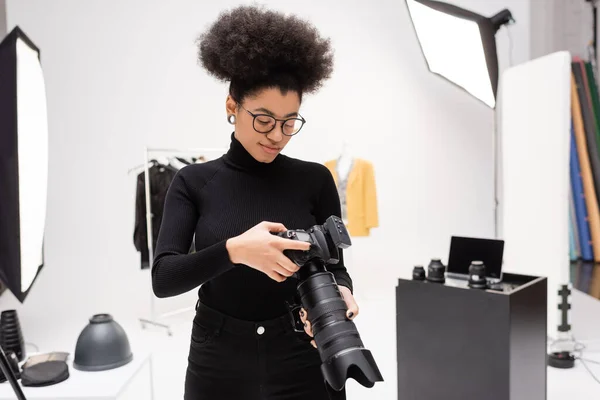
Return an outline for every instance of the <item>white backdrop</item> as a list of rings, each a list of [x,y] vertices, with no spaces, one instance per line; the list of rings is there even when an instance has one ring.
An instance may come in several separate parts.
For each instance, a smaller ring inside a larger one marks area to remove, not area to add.
[[[195,39],[224,7],[237,5],[239,1],[144,1],[8,0],[8,30],[17,24],[39,45],[47,84],[50,143],[49,197],[45,268],[24,305],[19,305],[9,293],[0,298],[1,309],[16,307],[31,342],[47,324],[70,320],[83,324],[92,313],[111,312],[117,319],[134,318],[148,311],[149,280],[147,271],[141,272],[132,240],[134,213],[135,178],[126,171],[142,162],[143,147],[227,147],[230,131],[224,110],[227,87],[214,81],[197,65]],[[266,1],[273,7],[309,18],[326,35],[331,37],[336,53],[336,74],[318,95],[306,97],[302,112],[309,123],[287,148],[286,154],[321,162],[337,156],[342,138],[352,144],[357,156],[371,160],[375,165],[381,226],[369,238],[355,239],[350,266],[357,292],[371,294],[392,291],[398,276],[407,276],[415,263],[426,263],[432,257],[446,258],[451,234],[493,236],[492,111],[469,96],[427,71],[402,0],[357,1]],[[453,2],[490,16],[508,5],[519,24],[512,28],[512,63],[529,59],[528,2],[521,0],[463,0]],[[509,66],[509,48],[505,30],[498,32],[500,65]]]
[[[571,54],[567,52],[557,52],[509,69],[503,75],[499,105],[502,109],[503,197],[503,238],[505,242],[504,271],[548,278],[548,334],[555,338],[560,321],[556,306],[559,302],[558,293],[559,286],[569,284],[569,164],[571,125]]]

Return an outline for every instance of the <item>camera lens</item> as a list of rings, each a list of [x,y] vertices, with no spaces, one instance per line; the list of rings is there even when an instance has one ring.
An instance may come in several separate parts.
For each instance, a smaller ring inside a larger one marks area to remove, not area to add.
[[[322,362],[321,369],[323,375],[329,386],[338,392],[344,387],[346,379],[352,378],[365,387],[372,387],[376,381],[384,380],[371,353],[364,345],[354,322],[346,317],[347,307],[331,272],[315,272],[300,283],[297,288],[303,306],[307,311]],[[300,269],[317,271],[323,268],[310,262]]]
[[[335,216],[330,216],[324,225],[316,225],[306,231],[297,230],[298,239],[312,243],[309,253],[293,250],[284,250],[284,254],[302,268],[295,275],[299,282],[296,288],[295,304],[301,303],[312,326],[313,337],[316,343],[321,363],[321,372],[328,388],[340,392],[344,387],[347,379],[352,378],[365,387],[373,387],[375,383],[384,380],[371,352],[365,347],[355,324],[347,315],[348,309],[333,273],[327,270],[328,265],[338,262],[341,255],[337,250],[348,248],[351,244],[350,237],[341,219]],[[296,320],[292,317],[294,329]],[[300,233],[307,236],[302,239]],[[298,332],[304,332],[301,326]]]
[[[485,264],[481,261],[472,261],[469,267],[469,273],[468,286],[475,289],[484,289],[487,287],[487,283],[485,275]]]
[[[438,283],[445,283],[445,266],[442,264],[440,259],[432,259],[429,265],[428,264],[427,280],[431,282]]]
[[[420,266],[415,266],[413,269],[413,275],[412,273],[413,280],[425,280],[425,276],[426,276],[425,272],[424,267],[419,265]]]

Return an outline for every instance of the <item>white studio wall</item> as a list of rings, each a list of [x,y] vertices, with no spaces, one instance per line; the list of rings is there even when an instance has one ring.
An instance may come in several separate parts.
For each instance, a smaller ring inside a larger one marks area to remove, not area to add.
[[[569,165],[571,122],[571,56],[569,52],[557,52],[509,69],[502,75],[500,100],[502,133],[503,211],[503,238],[505,242],[504,266],[506,271],[533,276],[546,276],[548,280],[548,334],[555,337],[559,323],[557,305],[559,301],[557,293],[560,285],[569,285]]]
[[[579,1],[548,0],[531,2],[531,38],[530,43],[531,57],[536,58],[559,51],[569,51],[573,57],[587,58],[588,54],[588,46],[593,38],[594,33],[592,8],[594,1]]]
[[[150,283],[148,271],[142,271],[132,240],[134,213],[135,177],[126,171],[143,163],[143,146],[187,148],[228,146],[230,130],[225,113],[226,88],[202,72],[196,61],[195,39],[224,8],[238,5],[240,1],[206,2],[87,1],[63,0],[51,1],[8,0],[7,28],[18,25],[40,44],[47,88],[49,129],[49,159],[48,214],[46,238],[46,266],[28,300],[22,307],[8,294],[0,298],[1,307],[19,309],[23,326],[31,341],[45,333],[38,329],[72,321],[78,327],[95,312],[110,312],[118,321],[148,314]],[[303,115],[310,122],[285,150],[288,155],[321,162],[338,156],[343,140],[351,144],[357,156],[373,161],[376,173],[380,226],[367,238],[356,238],[349,262],[359,296],[392,292],[396,277],[409,275],[413,265],[448,254],[450,234],[493,237],[493,208],[492,111],[464,93],[427,71],[403,2],[389,0],[330,2],[310,0],[299,5],[294,1],[268,1],[265,5],[307,17],[332,41],[336,52],[336,73],[318,95],[304,99]],[[528,2],[520,0],[494,1],[463,0],[454,3],[488,15],[508,6],[518,23],[512,32],[512,56],[505,33],[499,32],[498,45],[501,67],[528,60]],[[173,301],[191,305],[195,292]]]

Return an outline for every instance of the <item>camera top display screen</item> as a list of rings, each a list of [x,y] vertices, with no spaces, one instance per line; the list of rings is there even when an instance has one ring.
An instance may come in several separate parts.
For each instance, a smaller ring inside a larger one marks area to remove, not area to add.
[[[297,232],[296,233],[297,239],[300,241],[306,242],[310,242],[310,236],[308,233],[299,231]]]

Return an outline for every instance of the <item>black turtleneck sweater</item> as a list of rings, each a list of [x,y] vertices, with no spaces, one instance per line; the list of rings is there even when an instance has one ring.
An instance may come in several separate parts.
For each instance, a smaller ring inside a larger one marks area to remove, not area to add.
[[[226,154],[215,160],[182,168],[172,182],[167,196],[152,269],[153,292],[159,297],[175,296],[201,286],[198,293],[201,301],[208,306],[239,319],[258,321],[278,317],[287,311],[285,301],[294,298],[298,281],[290,277],[280,284],[263,273],[245,265],[231,263],[225,243],[227,239],[241,234],[263,221],[278,222],[290,229],[306,229],[316,224],[323,224],[330,215],[341,216],[340,200],[332,175],[326,167],[317,163],[302,161],[279,154],[272,163],[262,163],[253,158],[232,134],[230,148]],[[345,268],[342,256],[339,264],[329,266],[339,284],[352,289],[352,281]],[[188,253],[195,233],[196,253]]]

